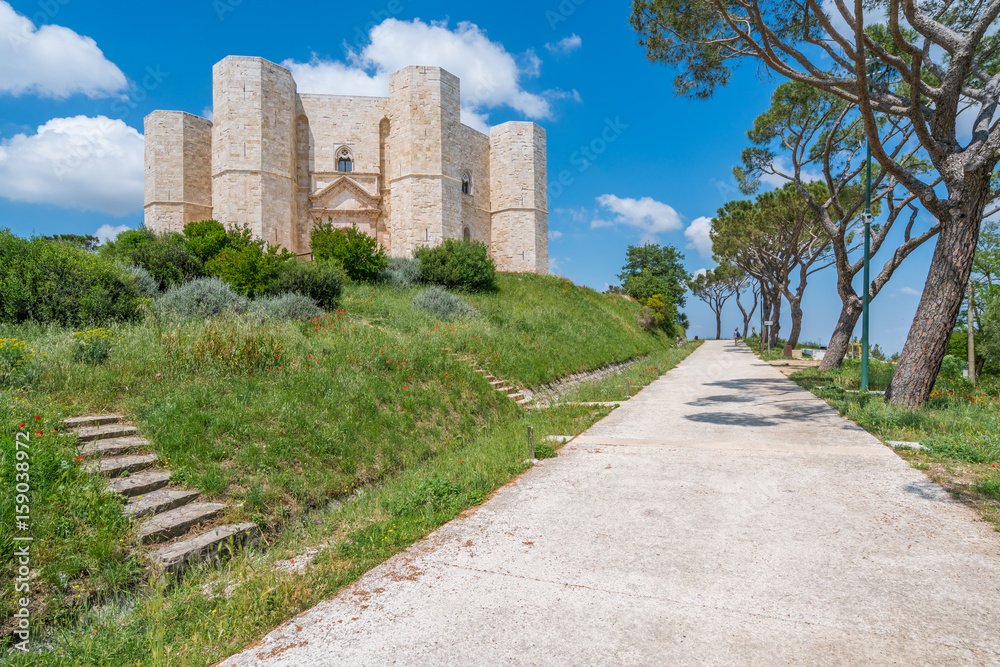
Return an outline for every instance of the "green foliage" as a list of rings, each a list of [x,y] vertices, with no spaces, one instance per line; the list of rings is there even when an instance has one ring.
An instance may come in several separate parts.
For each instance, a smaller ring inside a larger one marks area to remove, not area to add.
[[[18,387],[26,383],[28,373],[27,372],[32,359],[37,353],[26,341],[15,338],[0,338],[0,387]]]
[[[153,275],[141,266],[133,265],[126,265],[121,268],[125,273],[129,274],[135,280],[136,286],[140,293],[146,298],[153,299],[160,296],[159,283]]]
[[[221,279],[213,277],[194,280],[188,283],[172,287],[154,303],[156,310],[163,315],[188,319],[201,319],[217,316],[227,312],[239,313],[248,311],[250,303],[248,299],[236,293]]]
[[[318,222],[313,228],[310,235],[311,245],[314,258],[320,260],[335,260],[339,262],[351,280],[361,282],[375,282],[389,263],[384,250],[378,243],[376,239],[358,230],[356,225],[343,229],[334,228],[331,220],[326,223]]]
[[[938,378],[942,378],[952,383],[962,383],[965,379],[962,372],[967,368],[967,363],[960,358],[950,355],[945,355],[941,367]]]
[[[187,245],[191,252],[205,263],[219,254],[229,245],[230,236],[222,224],[214,220],[206,220],[186,224],[182,233],[187,241]]]
[[[240,294],[250,297],[267,293],[271,286],[281,275],[284,264],[295,257],[292,253],[281,247],[267,245],[265,241],[254,238],[249,228],[244,226],[227,231],[227,245],[220,253],[205,263],[205,270],[210,275],[219,277]]]
[[[648,243],[641,246],[631,245],[627,248],[627,259],[619,276],[626,294],[643,303],[656,294],[663,295],[665,302],[679,309],[684,306],[686,301],[685,294],[689,275],[683,265],[684,255],[673,246]]]
[[[68,326],[103,324],[118,321],[133,321],[141,317],[143,300],[135,280],[118,266],[71,244],[49,241],[41,238],[21,239],[6,230],[0,230],[0,321],[52,323]]]
[[[73,354],[74,361],[96,366],[104,363],[108,359],[116,341],[115,333],[105,328],[99,328],[73,334],[75,344]]]
[[[282,265],[280,274],[270,287],[271,292],[276,294],[290,292],[307,296],[326,310],[334,310],[342,293],[346,277],[344,271],[338,262],[330,260],[317,260],[312,262],[289,261]]]
[[[441,286],[433,285],[419,293],[413,300],[413,305],[417,308],[427,312],[437,318],[446,320],[470,317],[476,315],[476,310],[467,304],[459,297],[450,293]]]
[[[98,237],[91,235],[63,234],[42,237],[46,240],[58,242],[68,243],[89,252],[95,251],[100,243]]]
[[[201,260],[189,250],[185,237],[181,233],[169,232],[159,234],[145,228],[121,232],[114,241],[108,242],[100,247],[100,252],[103,256],[117,259],[123,264],[133,264],[146,269],[158,282],[159,289],[164,290],[175,284],[186,282],[204,274]]]
[[[313,298],[304,294],[288,292],[270,296],[260,297],[253,302],[252,311],[272,319],[306,320],[323,314],[324,310]]]
[[[382,272],[382,280],[400,289],[411,288],[422,281],[421,263],[418,258],[389,257],[387,268]]]
[[[422,278],[425,282],[450,288],[471,291],[491,291],[495,289],[495,265],[485,244],[477,241],[467,241],[463,239],[446,239],[439,245],[432,248],[419,248],[414,254],[419,261]]]

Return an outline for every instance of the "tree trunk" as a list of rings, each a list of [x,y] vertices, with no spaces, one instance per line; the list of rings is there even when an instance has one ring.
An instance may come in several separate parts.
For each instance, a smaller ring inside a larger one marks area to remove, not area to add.
[[[779,337],[780,329],[781,301],[782,297],[779,289],[776,289],[771,298],[771,312],[768,319],[774,323],[770,328],[769,343],[776,348]]]
[[[715,312],[716,316],[717,329],[716,340],[721,339],[721,308]]]
[[[963,187],[950,198],[954,202],[951,219],[943,222],[919,306],[892,380],[886,393],[886,399],[890,404],[916,407],[925,402],[931,393],[942,363],[952,331],[964,300],[978,239],[983,211],[989,198],[990,171],[978,173],[966,172]]]
[[[803,312],[801,308],[801,296],[796,296],[789,300],[790,311],[792,326],[786,345],[793,349],[796,347],[801,332],[802,324]]]
[[[862,313],[861,304],[854,301],[849,301],[843,304],[841,313],[826,352],[820,366],[820,370],[827,370],[841,366],[849,348],[852,336],[858,320]]]

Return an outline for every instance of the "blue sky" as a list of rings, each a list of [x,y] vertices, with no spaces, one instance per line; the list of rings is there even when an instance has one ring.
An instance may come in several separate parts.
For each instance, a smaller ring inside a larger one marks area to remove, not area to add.
[[[156,109],[178,109],[202,115],[211,105],[211,66],[227,55],[255,55],[292,67],[301,91],[382,94],[386,72],[406,64],[442,65],[462,77],[465,120],[480,127],[512,120],[533,120],[548,129],[550,255],[554,272],[599,290],[617,282],[627,246],[647,240],[679,246],[691,271],[714,266],[705,240],[706,222],[727,199],[740,198],[731,171],[746,143],[745,131],[766,107],[778,81],[750,66],[736,73],[731,84],[706,102],[675,98],[670,70],[647,62],[628,23],[631,2],[587,0],[510,1],[503,3],[389,1],[378,3],[312,3],[295,5],[257,0],[210,0],[145,3],[84,0],[0,1],[0,224],[19,234],[92,233],[142,224],[142,117]],[[901,348],[918,301],[933,248],[918,249],[873,304],[872,340],[890,352]],[[839,311],[832,270],[815,277],[805,296],[804,339],[827,342]],[[714,336],[714,315],[689,296],[690,335]],[[734,303],[726,309],[722,333],[731,332],[740,317]]]

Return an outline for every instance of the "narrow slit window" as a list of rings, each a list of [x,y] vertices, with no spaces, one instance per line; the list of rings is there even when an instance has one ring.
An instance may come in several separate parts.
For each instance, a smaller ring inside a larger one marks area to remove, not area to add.
[[[462,175],[462,182],[461,186],[463,194],[472,194],[472,183],[471,176],[467,173]]]
[[[338,158],[338,171],[344,173],[351,173],[353,170],[353,161],[350,152],[345,149],[340,152]]]
[[[465,227],[463,231],[463,237],[465,241],[471,241],[471,232],[469,227]]]

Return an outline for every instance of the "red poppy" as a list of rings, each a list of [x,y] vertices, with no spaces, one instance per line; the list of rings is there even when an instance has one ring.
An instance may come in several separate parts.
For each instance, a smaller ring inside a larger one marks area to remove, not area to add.
[[[84,459],[84,457],[82,456],[78,456],[74,458],[74,460],[79,461]]]
[[[39,430],[38,429],[35,433],[36,436],[40,436],[43,435],[43,431]]]
[[[40,420],[40,416],[38,415],[37,415],[33,418],[37,421],[38,420]]]
[[[22,422],[22,423],[19,424],[19,428],[24,428],[26,424]]]

